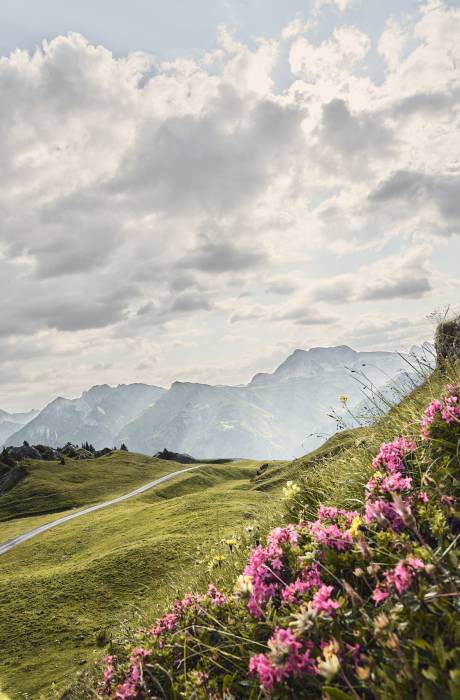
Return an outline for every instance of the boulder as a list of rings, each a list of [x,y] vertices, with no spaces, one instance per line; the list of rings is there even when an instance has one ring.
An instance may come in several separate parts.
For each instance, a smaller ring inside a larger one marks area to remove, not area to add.
[[[441,322],[436,329],[435,340],[435,347],[438,366],[442,372],[448,363],[454,363],[460,360],[460,315],[454,319]]]

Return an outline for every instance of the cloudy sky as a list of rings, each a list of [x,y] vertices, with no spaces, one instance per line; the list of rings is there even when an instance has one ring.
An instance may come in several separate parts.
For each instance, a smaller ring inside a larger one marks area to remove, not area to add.
[[[432,336],[431,312],[458,305],[460,289],[460,2],[431,0],[178,0],[19,0],[0,4],[0,120],[1,169],[0,214],[0,407],[11,411],[42,405],[58,394],[73,397],[92,384],[143,381],[167,386],[173,379],[227,383],[246,382],[256,371],[271,370],[295,348],[346,343],[357,349],[405,349]]]

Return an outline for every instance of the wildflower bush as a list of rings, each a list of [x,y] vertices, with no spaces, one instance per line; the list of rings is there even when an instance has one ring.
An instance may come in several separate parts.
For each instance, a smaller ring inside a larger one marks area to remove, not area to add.
[[[361,504],[354,511],[321,504],[313,518],[306,520],[304,508],[296,507],[302,489],[290,481],[282,494],[290,517],[300,512],[300,519],[271,530],[265,540],[254,547],[232,588],[222,591],[211,583],[205,593],[186,595],[149,628],[138,631],[135,647],[125,654],[107,656],[98,695],[110,698],[179,698],[225,700],[244,698],[326,698],[341,700],[375,698],[422,699],[460,698],[459,556],[460,430],[459,386],[448,384],[440,397],[426,407],[418,425],[382,445],[372,461],[372,475],[365,488]]]

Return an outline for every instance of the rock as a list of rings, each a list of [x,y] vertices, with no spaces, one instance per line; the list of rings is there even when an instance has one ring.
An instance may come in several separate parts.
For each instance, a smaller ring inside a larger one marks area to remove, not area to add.
[[[164,448],[163,450],[155,454],[154,457],[164,460],[172,461],[184,464],[193,464],[198,463],[198,460],[187,454],[184,454],[172,452]]]
[[[442,372],[448,363],[453,363],[460,360],[460,315],[454,319],[441,322],[436,329],[435,340],[435,347],[438,366]]]
[[[41,460],[42,458],[41,454],[35,447],[25,444],[20,447],[7,447],[7,452],[9,456],[17,462],[21,462],[25,459],[30,459]]]

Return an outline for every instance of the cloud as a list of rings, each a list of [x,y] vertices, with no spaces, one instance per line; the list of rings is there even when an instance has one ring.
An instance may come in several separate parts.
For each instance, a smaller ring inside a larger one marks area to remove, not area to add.
[[[396,299],[418,299],[429,293],[432,289],[430,281],[429,261],[432,248],[428,246],[415,246],[403,255],[388,256],[375,263],[361,267],[353,274],[342,274],[314,284],[310,292],[313,299],[324,302],[342,304],[359,301],[372,301]]]
[[[320,130],[320,137],[325,147],[329,148],[345,157],[358,156],[364,152],[368,155],[373,154],[376,158],[385,157],[394,141],[394,134],[382,123],[382,119],[370,114],[353,115],[344,100],[335,98],[323,106]]]
[[[270,319],[274,321],[292,321],[297,325],[304,326],[327,325],[334,323],[337,319],[336,318],[326,314],[323,315],[318,311],[307,306],[300,305],[286,310],[275,313]]]
[[[460,175],[439,175],[407,170],[399,170],[392,174],[378,185],[369,195],[369,201],[373,204],[388,206],[389,203],[411,208],[415,206],[419,208],[419,212],[427,211],[428,217],[430,208],[434,208],[436,216],[436,221],[432,221],[431,231],[446,235],[460,234],[460,200],[458,196],[460,189]]]
[[[305,342],[304,331],[319,344],[327,344],[367,308],[393,316],[393,300],[404,300],[421,314],[455,294],[460,231],[458,126],[460,115],[460,9],[442,2],[418,4],[412,13],[388,17],[380,37],[368,37],[358,3],[352,14],[340,15],[351,2],[316,3],[335,11],[315,14],[311,23],[299,15],[286,28],[278,27],[279,41],[264,37],[243,41],[237,33],[221,28],[214,51],[187,59],[165,61],[138,51],[122,58],[76,34],[55,37],[30,53],[20,50],[0,60],[0,135],[2,146],[2,186],[0,190],[0,336],[11,352],[8,371],[17,375],[18,396],[33,385],[42,396],[56,386],[73,387],[76,375],[98,381],[93,368],[100,365],[115,382],[136,378],[153,353],[165,383],[172,378],[164,368],[180,366],[186,356],[182,340],[193,336],[206,364],[212,347],[234,372],[235,361],[225,337],[230,321],[243,323],[244,337],[238,344],[255,363],[262,336],[266,345],[277,347],[282,322],[283,346]],[[30,357],[27,368],[13,350],[26,338],[28,343],[45,350]],[[78,363],[65,364],[64,354],[77,351]],[[43,378],[51,365],[56,374],[49,384]],[[161,344],[178,352],[174,363]]]

